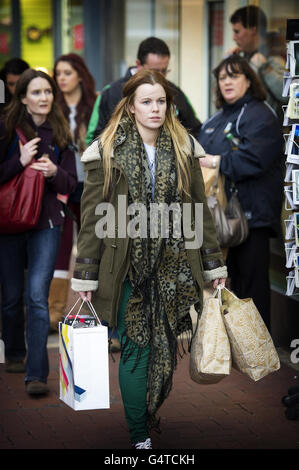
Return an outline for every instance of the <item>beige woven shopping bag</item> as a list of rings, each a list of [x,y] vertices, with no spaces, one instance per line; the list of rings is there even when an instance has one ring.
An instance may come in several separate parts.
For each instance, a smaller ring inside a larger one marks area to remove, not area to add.
[[[192,339],[189,368],[191,380],[201,384],[209,384],[216,383],[230,374],[231,368],[231,356],[229,340],[224,325],[220,307],[221,296],[215,292],[216,297],[207,298],[204,302],[203,310],[201,315],[197,322],[196,330]]]
[[[269,332],[265,324],[252,299],[240,299],[226,288],[223,288],[221,294],[223,319],[230,342],[232,357],[233,367],[249,376],[252,380],[257,381],[280,368],[280,363],[278,355]]]

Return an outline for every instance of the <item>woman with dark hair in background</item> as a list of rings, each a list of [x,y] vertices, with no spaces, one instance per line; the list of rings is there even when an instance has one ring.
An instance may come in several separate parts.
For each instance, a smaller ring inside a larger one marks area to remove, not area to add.
[[[77,54],[71,53],[59,57],[54,64],[54,79],[58,86],[58,102],[66,119],[68,120],[72,135],[75,150],[78,184],[75,192],[70,195],[67,203],[65,220],[56,267],[51,285],[49,301],[50,319],[51,329],[55,331],[58,326],[58,322],[65,313],[69,284],[68,272],[73,244],[73,218],[76,219],[78,231],[80,227],[80,201],[83,189],[84,173],[82,165],[79,158],[85,149],[85,138],[90,117],[96,97],[94,80],[87,67],[83,59]]]
[[[17,83],[15,92],[5,114],[5,121],[0,123],[0,185],[6,183],[30,165],[34,170],[42,172],[45,178],[45,184],[40,215],[36,227],[25,232],[10,234],[0,234],[0,280],[2,288],[1,310],[2,314],[2,337],[5,344],[6,368],[8,372],[24,372],[24,360],[26,353],[24,333],[24,272],[27,268],[25,296],[26,312],[26,332],[27,354],[25,383],[28,394],[42,394],[48,392],[47,379],[49,371],[47,344],[49,325],[48,299],[50,283],[53,275],[59,244],[62,223],[64,219],[62,215],[62,204],[57,198],[57,193],[66,194],[71,193],[77,185],[74,154],[70,147],[71,137],[68,125],[56,100],[56,85],[52,78],[40,70],[27,69],[20,77]],[[18,139],[16,129],[22,132],[28,141],[24,145]]]
[[[238,190],[238,199],[249,223],[249,237],[240,245],[229,249],[227,263],[232,289],[239,298],[251,297],[254,301],[269,330],[270,330],[270,292],[269,269],[270,260],[269,239],[278,235],[280,231],[280,219],[283,191],[283,179],[282,166],[283,144],[282,131],[276,113],[265,101],[266,93],[259,79],[246,60],[237,55],[232,55],[221,62],[214,72],[217,83],[216,88],[216,106],[220,110],[203,124],[198,139],[207,154],[205,158],[200,159],[201,166],[211,168],[219,166],[220,173],[224,174],[227,199],[229,200],[232,188]]]
[[[3,113],[4,109],[9,103],[14,93],[17,81],[22,73],[29,68],[28,63],[23,60],[19,58],[13,58],[6,62],[0,72],[0,80],[3,80],[5,87],[5,102],[0,104],[0,117]]]

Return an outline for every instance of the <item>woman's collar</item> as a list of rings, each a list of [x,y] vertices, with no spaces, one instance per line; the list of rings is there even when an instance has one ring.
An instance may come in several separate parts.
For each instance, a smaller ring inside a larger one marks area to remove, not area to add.
[[[251,92],[247,91],[241,98],[232,104],[231,104],[224,102],[223,107],[224,110],[232,110],[237,109],[241,107],[246,103],[252,100],[253,98]]]
[[[44,128],[49,129],[51,129],[51,126],[47,118],[42,124],[38,126],[34,121],[31,114],[27,112],[27,118],[30,124],[35,130],[38,129]]]

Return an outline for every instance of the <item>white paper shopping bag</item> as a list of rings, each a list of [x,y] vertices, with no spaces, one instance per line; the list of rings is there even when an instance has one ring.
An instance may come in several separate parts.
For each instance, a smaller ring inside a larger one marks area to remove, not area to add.
[[[75,319],[71,326],[64,321],[59,323],[59,352],[60,374],[60,399],[65,403],[75,410],[103,409],[110,408],[109,378],[108,343],[108,328],[102,325],[97,317],[98,322],[97,326],[84,328],[74,327]],[[96,315],[93,308],[89,305],[92,313]]]

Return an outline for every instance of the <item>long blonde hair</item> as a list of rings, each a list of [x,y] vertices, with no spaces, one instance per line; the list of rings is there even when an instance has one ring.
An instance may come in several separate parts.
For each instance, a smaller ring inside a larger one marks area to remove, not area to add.
[[[130,111],[130,107],[134,101],[136,91],[138,87],[144,84],[152,84],[150,85],[160,84],[165,91],[167,104],[166,115],[163,127],[169,131],[174,147],[177,162],[178,188],[181,193],[190,194],[190,166],[188,163],[189,145],[185,143],[189,141],[188,133],[176,117],[171,88],[169,83],[161,73],[153,70],[148,70],[142,69],[131,77],[126,83],[123,89],[123,97],[116,107],[107,126],[99,137],[103,150],[104,185],[103,194],[107,197],[112,174],[111,167],[111,157],[113,153],[113,143],[118,126],[122,118],[127,116],[135,123],[134,115]]]

